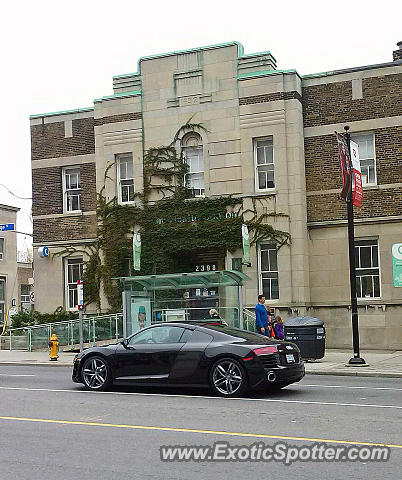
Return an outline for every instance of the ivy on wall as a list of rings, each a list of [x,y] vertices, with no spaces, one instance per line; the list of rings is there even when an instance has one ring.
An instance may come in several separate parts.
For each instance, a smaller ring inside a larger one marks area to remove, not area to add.
[[[253,208],[244,212],[242,199],[230,196],[225,196],[210,198],[193,198],[192,192],[183,182],[188,169],[181,146],[182,137],[187,133],[205,130],[202,125],[189,122],[179,129],[170,145],[150,149],[144,153],[143,167],[144,185],[143,192],[136,194],[134,205],[119,205],[116,198],[107,201],[102,189],[98,196],[97,214],[98,222],[98,244],[91,247],[90,256],[85,266],[84,277],[86,304],[96,303],[100,311],[100,291],[101,285],[111,310],[116,311],[121,309],[121,289],[113,278],[136,274],[142,275],[185,272],[192,270],[192,254],[208,250],[213,250],[224,259],[227,250],[232,251],[242,247],[241,226],[245,222],[249,228],[251,243],[270,241],[280,247],[289,241],[290,237],[288,233],[274,229],[268,222],[271,214],[257,214],[257,200],[253,199]],[[140,231],[142,241],[141,272],[133,272],[130,267],[132,255],[132,238],[134,231]],[[153,202],[149,199],[158,193],[158,201]],[[108,177],[109,166],[105,173],[105,183]],[[250,220],[244,221],[245,213]]]

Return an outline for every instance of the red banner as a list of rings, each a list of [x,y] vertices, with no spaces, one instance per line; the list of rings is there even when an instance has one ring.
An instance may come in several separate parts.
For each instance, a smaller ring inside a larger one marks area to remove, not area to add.
[[[342,185],[342,189],[339,195],[340,198],[347,201],[349,196],[352,181],[351,180],[351,164],[347,144],[345,139],[343,135],[335,132],[337,137],[339,154],[340,158],[341,173]]]
[[[358,146],[355,142],[351,141],[350,144],[350,148],[352,160],[353,175],[352,192],[352,197],[353,205],[360,207],[362,206],[363,198],[363,190],[361,174],[361,170],[359,156]]]

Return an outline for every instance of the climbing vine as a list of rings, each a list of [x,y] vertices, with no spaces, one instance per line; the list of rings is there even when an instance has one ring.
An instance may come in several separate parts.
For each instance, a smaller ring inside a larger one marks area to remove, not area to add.
[[[290,240],[289,233],[274,229],[268,222],[272,215],[282,215],[265,213],[258,215],[256,199],[252,200],[252,208],[244,209],[242,198],[230,196],[194,198],[192,191],[186,187],[184,179],[188,169],[181,146],[181,141],[184,135],[190,132],[205,131],[203,126],[189,121],[179,129],[170,145],[152,148],[145,152],[143,164],[144,187],[142,193],[136,193],[134,205],[119,205],[116,198],[107,201],[103,187],[98,196],[97,212],[98,226],[98,243],[91,247],[84,274],[86,303],[96,303],[100,310],[100,291],[101,285],[110,307],[114,311],[121,309],[121,290],[114,278],[122,276],[138,274],[157,274],[192,271],[192,253],[203,251],[212,250],[223,258],[228,250],[233,251],[242,246],[241,225],[247,223],[252,244],[265,240],[276,244],[279,248]],[[142,234],[141,272],[133,272],[131,267],[132,249],[132,237],[135,230]],[[110,164],[105,172],[105,183],[109,178]]]

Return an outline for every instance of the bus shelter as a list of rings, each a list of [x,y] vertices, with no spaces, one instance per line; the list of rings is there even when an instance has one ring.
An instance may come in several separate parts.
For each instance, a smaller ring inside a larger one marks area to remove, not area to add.
[[[222,271],[213,271],[155,275],[123,277],[118,278],[123,288],[122,298],[123,302],[123,332],[124,338],[153,323],[175,321],[197,320],[209,318],[209,309],[215,309],[219,315],[223,319],[232,327],[243,328],[243,318],[242,289],[244,281],[250,279],[240,271],[224,270]]]

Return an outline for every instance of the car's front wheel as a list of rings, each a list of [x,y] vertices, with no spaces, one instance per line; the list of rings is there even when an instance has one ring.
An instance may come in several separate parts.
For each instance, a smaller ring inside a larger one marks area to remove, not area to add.
[[[111,383],[111,379],[110,368],[107,361],[103,357],[99,356],[92,356],[84,361],[82,369],[82,379],[84,384],[87,389],[95,391],[100,391],[105,390],[109,387]]]
[[[244,368],[237,360],[230,358],[224,358],[219,360],[212,366],[210,374],[210,384],[215,393],[224,397],[237,397],[243,394],[247,387],[247,377]]]

